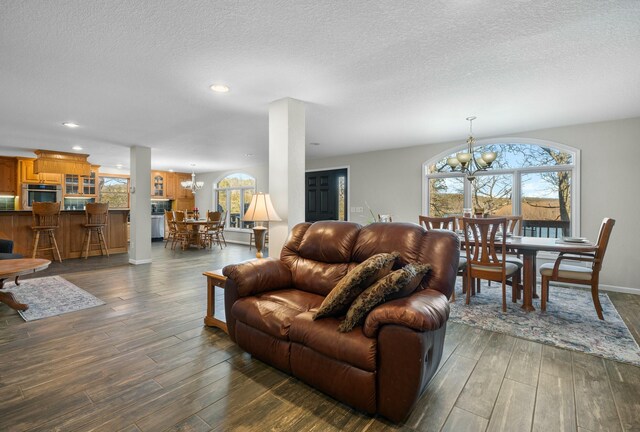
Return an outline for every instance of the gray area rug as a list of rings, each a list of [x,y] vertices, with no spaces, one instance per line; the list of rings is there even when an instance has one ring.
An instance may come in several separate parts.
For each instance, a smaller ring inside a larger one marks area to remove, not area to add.
[[[618,361],[640,366],[640,348],[607,295],[601,293],[600,298],[605,320],[599,320],[592,302],[590,291],[550,286],[550,300],[547,304],[547,311],[543,313],[540,309],[540,299],[533,299],[536,311],[528,313],[521,309],[521,302],[511,303],[511,287],[507,286],[507,313],[502,313],[502,303],[501,284],[493,282],[490,288],[484,280],[480,293],[472,297],[469,306],[465,305],[465,296],[461,291],[461,281],[458,277],[455,302],[451,303],[451,321],[506,334],[571,350],[579,351]]]
[[[20,285],[16,286],[13,282],[5,284],[5,290],[13,293],[18,302],[28,304],[30,308],[25,311],[17,311],[25,321],[31,321],[89,308],[105,304],[103,301],[59,276],[53,276],[19,281]]]

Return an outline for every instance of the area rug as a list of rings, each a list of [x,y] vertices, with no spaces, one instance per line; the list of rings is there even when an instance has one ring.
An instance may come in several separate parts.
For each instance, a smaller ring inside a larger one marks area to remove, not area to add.
[[[13,293],[18,302],[28,304],[29,308],[25,311],[17,311],[25,321],[31,321],[85,309],[105,304],[103,301],[59,276],[46,277],[22,280],[18,281],[21,285],[17,286],[13,283],[5,283],[5,290]]]
[[[491,331],[502,333],[571,350],[579,351],[618,361],[640,366],[640,348],[607,295],[600,293],[600,299],[605,320],[599,320],[593,305],[590,291],[552,286],[546,312],[540,311],[540,299],[533,299],[536,311],[528,313],[521,309],[521,301],[517,304],[511,302],[511,287],[507,286],[507,313],[502,313],[502,300],[501,285],[493,282],[491,288],[483,281],[481,292],[472,298],[469,306],[465,305],[465,296],[461,292],[461,283],[458,277],[456,302],[451,303],[450,320]]]

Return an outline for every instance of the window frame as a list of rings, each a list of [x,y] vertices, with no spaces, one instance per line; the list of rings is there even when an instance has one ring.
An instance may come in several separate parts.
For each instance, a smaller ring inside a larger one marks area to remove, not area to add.
[[[110,208],[117,209],[130,209],[131,203],[131,197],[130,192],[131,181],[130,176],[119,174],[98,173],[96,177],[96,185],[95,183],[96,191],[96,202],[102,203],[102,191],[100,187],[100,178],[112,178],[125,179],[127,182],[126,194],[127,196],[127,207],[112,207],[110,202]]]
[[[240,192],[240,208],[243,209],[245,204],[244,199],[244,192],[247,190],[252,190],[254,196],[256,193],[258,183],[256,177],[248,173],[240,171],[236,171],[225,174],[216,180],[213,185],[213,199],[215,209],[217,210],[218,200],[220,191],[226,191],[226,202],[227,216],[225,219],[225,229],[231,232],[252,232],[252,228],[241,228],[231,227],[230,224],[231,220],[229,210],[231,206],[231,192],[236,190]],[[218,184],[225,179],[239,174],[250,177],[254,182],[254,186],[221,187],[218,187]],[[241,211],[240,218],[240,225],[244,224],[244,215]]]
[[[521,184],[522,174],[567,171],[571,172],[571,228],[572,236],[580,237],[580,165],[580,150],[557,142],[535,139],[515,137],[503,137],[497,138],[477,140],[475,147],[487,145],[514,144],[534,145],[540,147],[548,147],[572,154],[573,164],[541,167],[529,167],[498,169],[490,168],[484,172],[478,172],[475,176],[487,176],[504,174],[513,175],[512,204],[512,214],[520,216],[522,199],[521,192]],[[456,152],[467,148],[466,142],[439,153],[422,164],[422,204],[423,214],[429,215],[430,207],[430,199],[428,181],[433,178],[465,177],[464,174],[453,172],[428,173],[429,166]],[[463,208],[470,208],[472,201],[470,182],[464,180]]]

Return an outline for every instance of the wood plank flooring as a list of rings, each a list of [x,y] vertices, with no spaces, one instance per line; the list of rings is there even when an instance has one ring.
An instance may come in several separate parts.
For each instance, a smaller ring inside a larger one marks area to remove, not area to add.
[[[247,246],[229,245],[226,249],[171,251],[154,242],[152,265],[129,266],[126,254],[53,263],[47,271],[34,276],[59,274],[108,303],[104,306],[28,323],[4,305],[0,305],[0,431],[231,431],[485,431],[640,431],[640,368],[453,323],[448,326],[444,355],[438,372],[406,423],[397,425],[359,413],[295,379],[252,358],[234,345],[222,331],[203,327],[202,319],[206,310],[206,282],[201,272],[253,257]],[[640,297],[610,292],[610,296],[636,339],[640,338]]]

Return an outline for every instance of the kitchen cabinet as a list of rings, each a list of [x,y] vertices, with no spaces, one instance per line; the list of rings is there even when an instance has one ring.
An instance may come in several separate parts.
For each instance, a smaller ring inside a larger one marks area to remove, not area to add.
[[[192,199],[194,198],[193,194],[190,189],[186,189],[182,187],[181,182],[184,181],[191,181],[191,174],[185,173],[175,173],[176,199]]]
[[[65,195],[80,195],[80,176],[73,174],[65,174],[64,191]]]
[[[62,185],[62,174],[44,173],[36,174],[34,171],[34,159],[19,159],[18,164],[20,175],[20,183],[35,183],[57,185]]]
[[[97,196],[97,179],[99,166],[92,166],[90,176],[80,176],[76,174],[64,174],[64,190],[65,196],[90,196],[94,197]]]
[[[165,173],[165,198],[170,199],[175,199],[176,197],[176,186],[175,173],[170,172],[166,172],[168,173]]]
[[[151,194],[152,198],[166,198],[166,173],[158,171],[152,171],[151,176]]]
[[[97,196],[97,190],[96,183],[97,175],[96,171],[92,169],[90,176],[86,177],[82,177],[82,194],[86,196]]]
[[[15,196],[17,193],[17,159],[10,157],[0,157],[0,194],[5,195]]]

